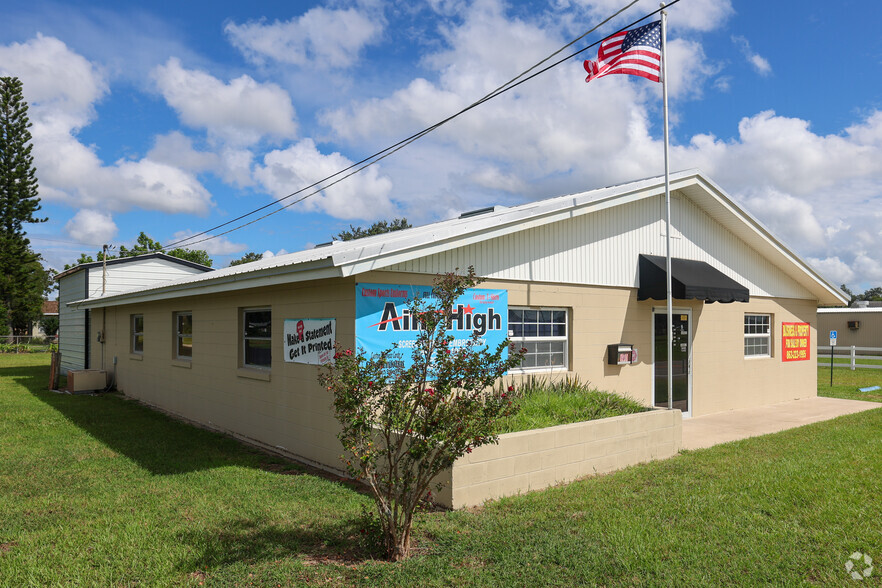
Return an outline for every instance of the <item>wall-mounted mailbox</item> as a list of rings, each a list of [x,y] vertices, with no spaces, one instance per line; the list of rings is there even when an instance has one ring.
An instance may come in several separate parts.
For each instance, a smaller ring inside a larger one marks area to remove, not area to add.
[[[637,362],[637,350],[632,344],[619,343],[608,345],[608,365],[627,365]]]
[[[849,329],[854,330],[858,330],[860,327],[860,321],[847,321],[847,325]]]

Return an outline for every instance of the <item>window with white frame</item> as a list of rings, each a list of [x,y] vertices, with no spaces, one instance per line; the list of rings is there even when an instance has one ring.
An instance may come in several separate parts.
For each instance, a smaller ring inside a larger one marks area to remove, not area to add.
[[[520,368],[525,369],[539,369],[566,368],[568,361],[568,313],[567,309],[547,308],[510,307],[508,315],[509,336],[514,344],[527,350]]]
[[[271,309],[244,309],[242,314],[243,334],[242,342],[243,356],[243,366],[248,367],[267,368],[271,367],[271,324],[272,320]]]
[[[744,353],[745,357],[771,357],[771,315],[767,314],[744,314]]]
[[[135,354],[143,354],[144,336],[144,318],[142,314],[131,315],[131,352]]]
[[[175,356],[177,359],[188,360],[192,360],[193,342],[193,325],[192,312],[188,311],[184,312],[178,312],[174,313],[175,332],[176,336],[175,345],[176,345]]]

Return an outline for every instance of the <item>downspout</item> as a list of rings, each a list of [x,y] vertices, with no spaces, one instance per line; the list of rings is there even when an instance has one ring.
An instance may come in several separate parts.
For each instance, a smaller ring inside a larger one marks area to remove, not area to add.
[[[106,307],[102,307],[102,328],[100,333],[99,342],[101,345],[101,370],[105,371],[105,351],[106,329]],[[102,298],[106,292],[106,281],[107,275],[106,271],[107,263],[107,257],[108,245],[104,243],[103,248],[102,287]]]

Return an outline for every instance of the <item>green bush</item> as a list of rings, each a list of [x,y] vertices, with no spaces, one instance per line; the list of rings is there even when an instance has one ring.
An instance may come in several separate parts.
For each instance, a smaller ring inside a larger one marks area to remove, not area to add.
[[[496,433],[503,433],[527,430],[643,412],[651,409],[628,396],[599,390],[578,378],[569,376],[555,382],[547,377],[531,376],[516,386],[507,386],[509,393],[521,409],[514,415],[498,421]]]
[[[18,344],[0,343],[0,353],[41,353],[49,351],[57,351],[57,345],[54,345],[55,349],[52,349],[53,345],[39,344]]]

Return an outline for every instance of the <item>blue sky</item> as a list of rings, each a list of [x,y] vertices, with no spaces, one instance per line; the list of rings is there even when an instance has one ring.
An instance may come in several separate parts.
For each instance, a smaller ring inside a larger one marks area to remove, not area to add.
[[[435,0],[389,3],[372,0],[315,2],[43,2],[8,2],[0,26],[0,74],[21,77],[30,106],[35,157],[46,223],[27,227],[33,246],[57,269],[105,243],[130,246],[141,230],[165,244],[213,227],[328,175],[449,115],[541,59],[627,3],[623,0],[557,0],[529,2]],[[669,10],[669,67],[672,125],[672,169],[699,168],[831,280],[860,290],[882,284],[882,41],[873,28],[882,15],[882,4],[853,1],[792,3],[744,0],[683,0]],[[597,52],[591,50],[501,97],[485,104],[358,176],[254,225],[197,245],[208,250],[220,268],[249,251],[280,254],[327,241],[344,228],[402,216],[419,225],[492,204],[515,204],[663,173],[660,85],[628,76],[610,76],[585,85],[581,61]],[[657,2],[642,0],[614,23],[622,25],[658,7]],[[580,48],[616,30],[610,25],[576,45]]]

